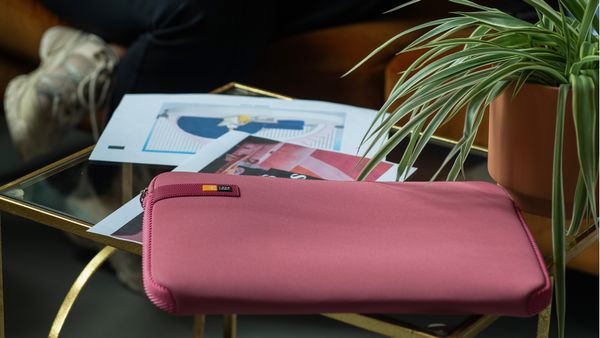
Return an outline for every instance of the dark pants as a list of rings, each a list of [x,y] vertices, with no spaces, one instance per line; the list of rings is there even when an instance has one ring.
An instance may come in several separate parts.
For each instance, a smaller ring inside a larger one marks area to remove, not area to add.
[[[109,0],[101,1],[55,0],[44,0],[45,5],[62,19],[81,30],[96,34],[108,42],[124,45],[128,49],[117,69],[110,107],[112,112],[125,93],[183,93],[206,92],[228,82],[241,79],[252,67],[260,52],[267,44],[280,37],[326,26],[381,16],[383,11],[394,6],[398,1],[351,0],[331,1],[301,1],[295,2],[259,0],[253,1],[231,0],[218,1],[170,0]]]
[[[41,0],[49,9],[70,25],[84,31],[98,35],[106,41],[124,46],[128,49],[120,62],[115,75],[109,111],[113,112],[125,93],[200,93],[209,91],[231,81],[239,80],[250,71],[262,49],[277,38],[307,30],[379,16],[394,5],[382,5],[386,0],[370,0],[300,1],[289,4],[285,1],[261,0],[250,1],[232,0],[203,1],[193,0]],[[101,167],[92,165],[89,170],[90,181],[98,193],[103,193],[108,187],[101,182],[108,182],[119,174],[114,166]],[[280,2],[296,8],[287,10]]]
[[[76,28],[98,35],[108,42],[118,44],[127,48],[127,52],[120,62],[114,81],[110,111],[114,110],[125,93],[191,93],[206,92],[231,81],[239,80],[251,69],[261,50],[272,41],[289,35],[323,27],[383,17],[383,12],[406,1],[400,0],[312,0],[296,1],[256,0],[252,1],[234,0],[85,0],[41,0],[45,5],[63,20]],[[96,177],[91,181],[98,191],[105,189],[109,178]],[[95,170],[94,176],[114,175],[108,168]],[[348,44],[353,44],[350,38]]]

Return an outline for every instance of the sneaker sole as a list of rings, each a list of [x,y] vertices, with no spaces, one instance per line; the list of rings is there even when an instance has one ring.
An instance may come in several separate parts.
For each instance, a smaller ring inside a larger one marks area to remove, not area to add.
[[[36,92],[33,87],[39,72],[35,71],[29,74],[19,76],[15,78],[8,84],[4,97],[4,103],[7,126],[12,140],[24,160],[27,160],[31,158],[47,152],[57,144],[58,140],[56,137],[52,137],[45,128],[50,127],[40,120],[39,110],[34,107],[23,107],[24,103],[33,105],[37,103]],[[33,112],[35,115],[28,116],[22,115],[26,112]],[[58,134],[62,131],[55,128]]]
[[[10,81],[6,89],[4,97],[4,103],[7,126],[12,140],[14,144],[22,155],[24,157],[29,155],[29,149],[32,148],[31,144],[29,127],[27,121],[20,113],[22,112],[21,103],[25,97],[28,89],[31,83],[30,79],[31,74],[21,75]]]

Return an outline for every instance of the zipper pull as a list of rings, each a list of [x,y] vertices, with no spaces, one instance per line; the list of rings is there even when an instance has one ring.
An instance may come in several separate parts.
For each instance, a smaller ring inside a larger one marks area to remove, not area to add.
[[[140,193],[140,203],[143,209],[144,205],[144,200],[147,194],[148,188],[144,188]]]

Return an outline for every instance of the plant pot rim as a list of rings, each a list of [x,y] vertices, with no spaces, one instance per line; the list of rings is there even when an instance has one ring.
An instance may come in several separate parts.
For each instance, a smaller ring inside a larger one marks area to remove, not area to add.
[[[557,91],[559,90],[559,86],[553,86],[542,84],[531,82],[524,82],[526,83],[522,86],[524,87],[535,88],[539,88],[547,90]],[[515,82],[513,80],[513,82],[510,86],[511,88],[515,86]]]

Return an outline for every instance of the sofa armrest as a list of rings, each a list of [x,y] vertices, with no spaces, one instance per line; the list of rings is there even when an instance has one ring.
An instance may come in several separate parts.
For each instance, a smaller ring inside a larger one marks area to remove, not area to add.
[[[49,27],[60,24],[62,22],[38,1],[32,0],[4,0],[0,2],[0,30],[0,48],[5,53],[10,54],[30,63],[35,63],[38,59],[38,50],[40,40],[43,34]]]

